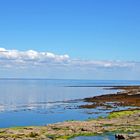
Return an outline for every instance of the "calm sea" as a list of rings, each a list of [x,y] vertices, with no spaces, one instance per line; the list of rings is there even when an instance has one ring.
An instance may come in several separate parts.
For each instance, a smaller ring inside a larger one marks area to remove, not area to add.
[[[98,86],[131,85],[140,85],[140,81],[105,81],[99,80],[101,81],[89,80],[48,80],[42,79],[44,80],[38,79],[0,79],[0,127],[28,126],[35,125],[44,125],[57,122],[69,120],[83,120],[91,117],[95,118],[101,115],[105,115],[106,112],[100,110],[78,109],[77,106],[85,103],[81,99],[88,97],[92,97],[98,95],[116,92],[112,90],[106,90]]]

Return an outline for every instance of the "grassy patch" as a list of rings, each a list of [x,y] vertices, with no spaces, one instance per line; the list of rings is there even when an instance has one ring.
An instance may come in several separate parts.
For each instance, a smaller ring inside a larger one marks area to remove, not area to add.
[[[126,111],[114,112],[110,113],[108,117],[109,119],[122,117],[125,116],[127,116],[140,112],[140,110],[134,110],[130,111],[132,110],[128,111],[130,110]]]
[[[19,126],[15,127],[11,127],[10,129],[13,130],[17,130],[24,129],[24,127],[20,127]]]
[[[93,133],[80,133],[78,134],[74,134],[66,136],[61,136],[56,138],[61,139],[67,140],[75,137],[82,136],[95,136],[97,134]]]
[[[112,124],[103,124],[104,127],[112,126]]]

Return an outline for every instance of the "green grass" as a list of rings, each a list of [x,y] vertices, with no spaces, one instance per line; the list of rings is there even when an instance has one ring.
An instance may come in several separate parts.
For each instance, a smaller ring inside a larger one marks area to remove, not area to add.
[[[18,130],[26,128],[24,127],[16,126],[18,127],[11,127],[10,129],[14,130]]]
[[[56,138],[60,139],[69,140],[69,139],[80,136],[94,136],[98,134],[92,133],[80,133],[78,134],[74,134],[66,136],[61,136]]]
[[[106,118],[112,119],[113,118],[117,118],[125,116],[127,116],[140,112],[140,110],[131,110],[133,111],[129,110],[128,111],[124,111],[114,112],[110,113],[108,117]]]
[[[112,126],[112,124],[103,124],[104,127]]]

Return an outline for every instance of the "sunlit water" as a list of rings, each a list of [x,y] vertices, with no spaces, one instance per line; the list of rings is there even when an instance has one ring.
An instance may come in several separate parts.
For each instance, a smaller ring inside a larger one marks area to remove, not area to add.
[[[15,79],[1,79],[0,82],[0,127],[12,127],[16,126],[37,125],[44,125],[57,122],[69,120],[84,120],[90,118],[95,118],[101,116],[105,116],[108,110],[98,109],[80,109],[76,107],[81,104],[85,104],[81,99],[88,97],[92,97],[98,95],[117,92],[112,90],[105,90],[101,87],[95,87],[98,86],[102,86],[125,85],[136,85],[140,84],[140,81],[103,81],[81,80],[41,80],[37,79],[35,80],[19,79],[21,80]]]

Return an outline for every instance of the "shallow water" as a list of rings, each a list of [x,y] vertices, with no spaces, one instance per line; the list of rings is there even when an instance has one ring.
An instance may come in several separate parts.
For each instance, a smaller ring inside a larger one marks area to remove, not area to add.
[[[77,108],[78,105],[84,104],[80,99],[87,97],[92,97],[98,95],[117,92],[114,90],[105,90],[100,87],[94,87],[97,86],[101,86],[124,85],[133,85],[140,84],[140,81],[103,81],[81,80],[41,80],[37,79],[35,80],[31,79],[25,80],[27,79],[1,79],[0,82],[0,127],[26,126],[27,125],[45,125],[49,123],[53,123],[68,120],[84,120],[90,118],[96,118],[100,116],[106,116],[109,111],[101,108],[93,109],[81,109]]]
[[[115,140],[115,137],[112,135],[106,135],[102,136],[80,136],[75,138],[69,139],[72,140]]]

